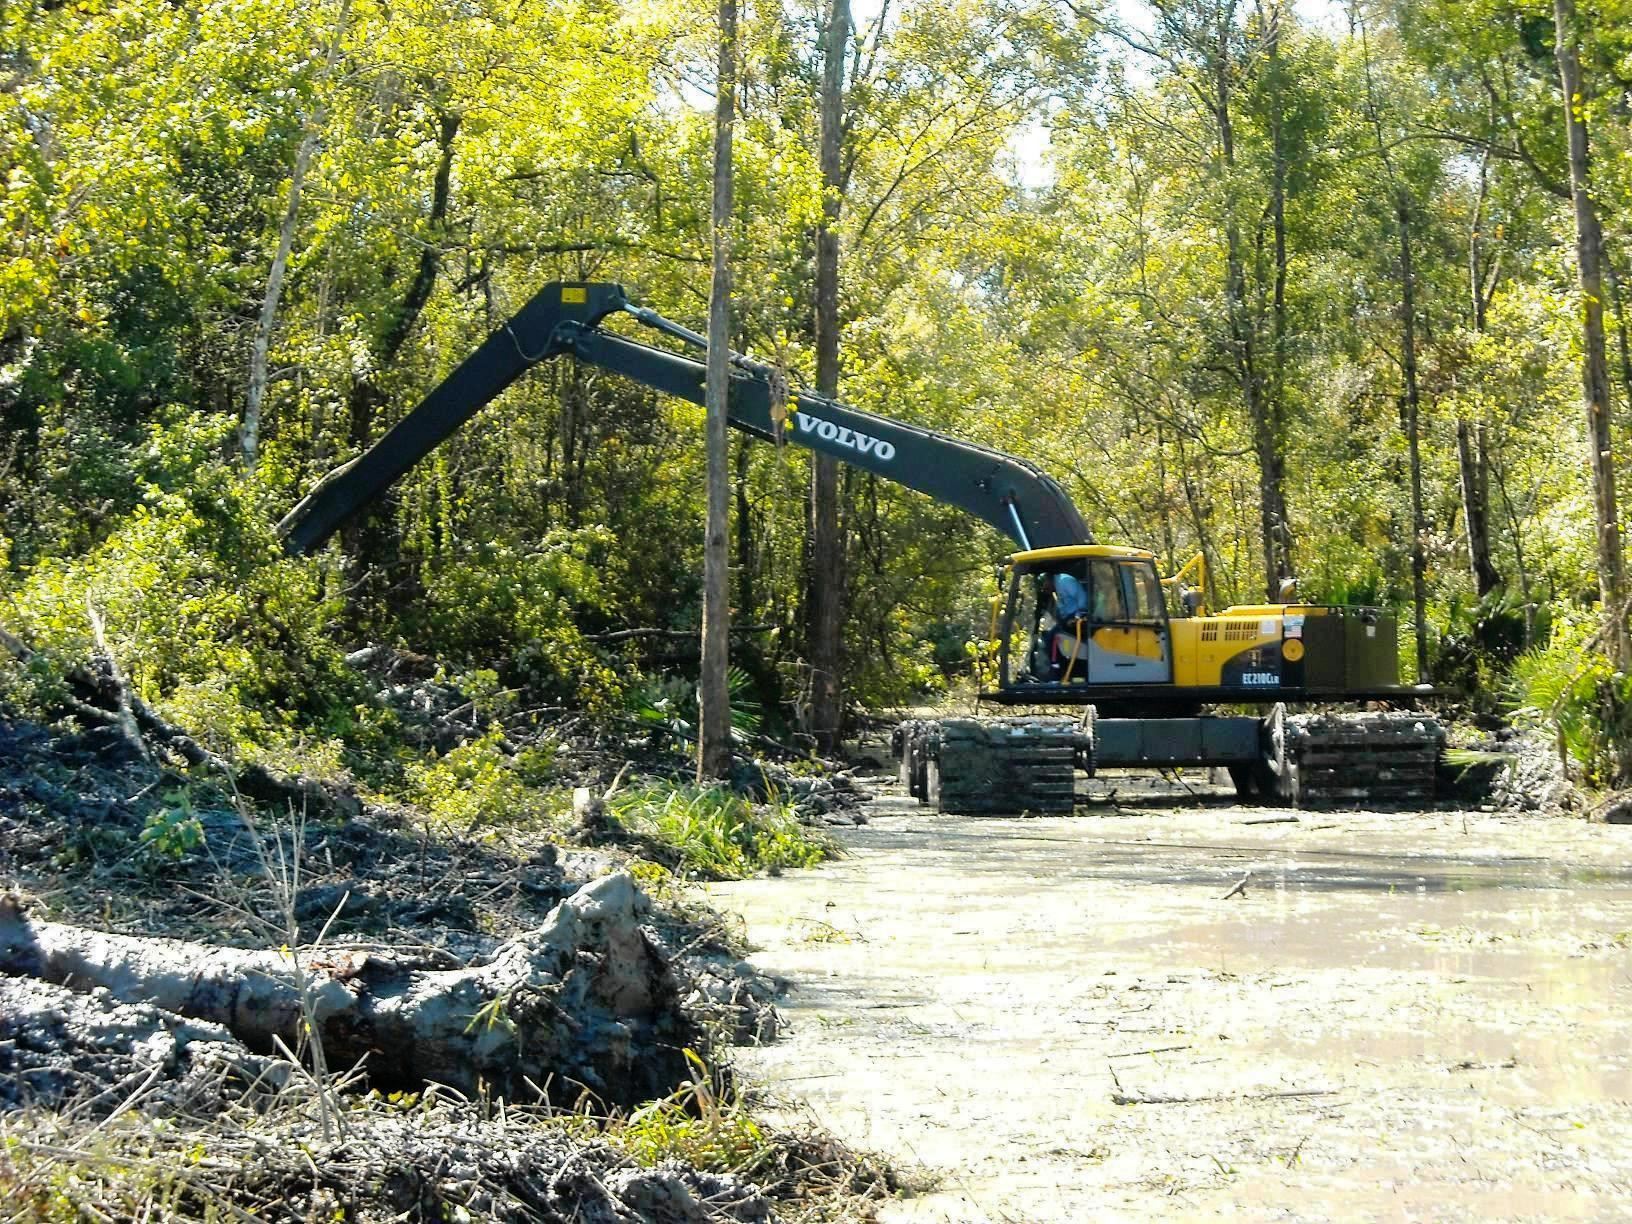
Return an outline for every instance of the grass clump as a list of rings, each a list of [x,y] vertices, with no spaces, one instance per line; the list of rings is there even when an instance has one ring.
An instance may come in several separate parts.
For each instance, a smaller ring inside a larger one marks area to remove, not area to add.
[[[715,879],[742,879],[759,872],[814,865],[830,855],[831,843],[800,824],[791,803],[776,798],[757,805],[723,785],[702,786],[664,782],[632,787],[617,794],[608,801],[608,814],[625,831],[671,853],[679,872]]]
[[[604,1119],[599,1136],[637,1163],[648,1168],[670,1167],[676,1162],[703,1171],[735,1177],[754,1183],[778,1203],[777,1218],[793,1224],[811,1224],[876,1218],[874,1203],[901,1192],[905,1184],[891,1167],[877,1157],[851,1149],[818,1129],[790,1130],[760,1121],[725,1075],[692,1050],[684,1052],[693,1076],[673,1093],[624,1117]]]
[[[672,1094],[638,1109],[624,1121],[608,1127],[608,1136],[640,1164],[653,1168],[667,1161],[678,1160],[702,1170],[751,1176],[773,1148],[770,1136],[732,1092],[721,1093],[720,1078],[694,1050],[684,1051],[694,1077],[682,1085]]]

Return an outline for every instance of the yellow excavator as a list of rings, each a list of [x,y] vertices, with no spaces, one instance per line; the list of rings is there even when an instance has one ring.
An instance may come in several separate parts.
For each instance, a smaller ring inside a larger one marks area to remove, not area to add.
[[[1012,538],[1020,548],[1001,561],[988,641],[993,682],[981,699],[1001,706],[1079,707],[1082,714],[914,720],[901,724],[894,742],[911,793],[954,813],[1068,812],[1074,804],[1076,773],[1118,768],[1226,768],[1240,793],[1283,802],[1416,802],[1431,797],[1444,734],[1432,717],[1408,712],[1288,715],[1289,704],[1413,705],[1426,691],[1399,685],[1396,619],[1382,608],[1283,602],[1207,610],[1199,597],[1206,584],[1201,557],[1164,578],[1151,551],[1096,542],[1062,486],[1027,460],[801,391],[790,393],[776,370],[732,352],[729,421],[752,436],[807,447],[962,508]],[[565,356],[695,403],[704,403],[704,362],[684,352],[634,341],[606,325],[625,316],[688,348],[707,351],[703,336],[632,302],[618,284],[555,282],[545,286],[372,447],[322,480],[278,525],[287,548],[299,554],[315,549],[523,373],[544,360]],[[1256,713],[1208,713],[1218,706],[1257,708]]]

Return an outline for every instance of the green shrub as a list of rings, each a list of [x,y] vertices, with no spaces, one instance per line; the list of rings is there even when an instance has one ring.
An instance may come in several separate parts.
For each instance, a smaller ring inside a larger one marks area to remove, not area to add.
[[[749,1175],[775,1150],[773,1140],[732,1091],[722,1092],[721,1076],[694,1050],[686,1049],[684,1055],[693,1077],[670,1095],[636,1110],[625,1121],[610,1120],[604,1134],[639,1163],[650,1168],[675,1159],[704,1171]]]
[[[606,571],[615,542],[605,527],[551,531],[535,548],[524,550],[500,544],[479,545],[467,556],[431,564],[425,575],[425,601],[412,632],[435,644],[436,654],[466,665],[482,666],[507,657],[506,677],[546,697],[565,698],[594,712],[617,709],[624,681],[584,637],[577,620],[581,614],[606,612],[614,588]]]
[[[321,562],[286,558],[272,528],[273,515],[223,459],[199,460],[201,426],[196,421],[186,427],[154,427],[141,502],[98,544],[80,557],[43,559],[19,576],[5,596],[7,622],[43,654],[32,679],[36,687],[93,655],[100,620],[104,641],[139,696],[223,752],[259,759],[269,751],[288,756],[312,741],[350,732],[362,691],[329,630],[339,608],[329,594]],[[186,479],[172,469],[197,461]]]
[[[467,833],[482,826],[529,827],[559,823],[567,808],[561,795],[541,789],[550,769],[549,753],[533,750],[512,756],[503,749],[503,734],[496,725],[482,736],[455,747],[436,760],[426,763],[413,762],[406,766],[407,799],[427,809],[434,820]]]
[[[948,673],[965,669],[967,656],[950,663],[963,649],[962,642],[968,638],[968,627],[962,628],[963,638],[953,640],[956,630],[939,621],[923,624],[905,608],[891,610],[880,618],[888,635],[875,638],[881,644],[887,640],[888,649],[863,649],[847,660],[847,688],[874,705],[900,706],[932,699],[948,691]],[[972,627],[977,638],[987,631],[990,619],[977,617]]]
[[[176,862],[204,844],[205,836],[201,822],[195,813],[190,795],[185,789],[165,794],[165,805],[149,814],[138,839],[142,856],[151,863]]]
[[[675,749],[682,750],[695,739],[698,706],[698,683],[691,678],[669,674],[644,678],[624,691],[624,707],[642,721],[671,733]],[[749,734],[759,733],[764,721],[763,706],[754,698],[755,678],[743,668],[733,665],[727,672],[730,723],[734,731]]]
[[[698,1112],[677,1101],[665,1099],[642,1108],[620,1127],[610,1128],[608,1134],[642,1166],[653,1167],[676,1159],[704,1171],[746,1174],[754,1169],[774,1150],[764,1127],[740,1104],[715,1105]]]
[[[1616,670],[1597,642],[1600,623],[1596,613],[1577,612],[1556,617],[1548,644],[1523,653],[1516,662],[1513,681],[1521,705],[1536,710],[1554,731],[1561,757],[1578,769],[1582,780],[1592,787],[1617,786],[1632,781],[1632,677]]]
[[[607,803],[610,814],[623,828],[673,850],[681,870],[714,879],[741,879],[760,871],[813,865],[829,855],[830,846],[799,823],[790,804],[778,801],[756,805],[722,785],[703,787],[685,784],[659,783],[622,790]]]

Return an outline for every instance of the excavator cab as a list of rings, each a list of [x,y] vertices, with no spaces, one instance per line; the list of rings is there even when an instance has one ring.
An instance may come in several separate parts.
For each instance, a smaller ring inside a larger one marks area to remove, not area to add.
[[[1001,689],[1023,688],[1041,698],[1038,688],[1053,689],[1066,701],[1084,696],[1091,690],[1173,682],[1172,640],[1165,597],[1152,552],[1107,545],[1074,545],[1018,552],[1007,559],[1007,591],[996,634]]]

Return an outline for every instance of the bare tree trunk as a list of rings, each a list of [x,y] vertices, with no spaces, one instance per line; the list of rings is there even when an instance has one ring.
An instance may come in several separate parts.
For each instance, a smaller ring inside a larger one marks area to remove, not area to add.
[[[728,530],[729,526],[728,419],[731,280],[730,237],[733,203],[732,145],[734,129],[736,32],[736,0],[719,0],[720,37],[716,97],[712,224],[713,267],[709,309],[706,378],[706,515],[701,659],[698,780],[727,778],[731,771],[732,757],[728,678],[729,658],[729,607]]]
[[[1596,531],[1601,603],[1607,618],[1609,654],[1618,667],[1626,667],[1632,659],[1623,604],[1625,586],[1610,429],[1610,398],[1602,299],[1603,238],[1598,214],[1590,193],[1590,158],[1584,110],[1587,99],[1579,59],[1575,0],[1554,0],[1556,45],[1569,150],[1570,175],[1576,225],[1578,272],[1583,305],[1583,392],[1596,516]]]
[[[1632,336],[1629,332],[1628,319],[1621,286],[1621,279],[1614,259],[1606,243],[1604,250],[1603,270],[1609,286],[1611,302],[1614,308],[1623,391],[1623,395],[1632,403]]]
[[[268,383],[268,356],[270,336],[276,317],[297,222],[304,177],[319,140],[319,128],[315,119],[299,145],[291,174],[289,192],[277,247],[271,267],[252,342],[249,378],[241,435],[241,451],[245,468],[252,471],[258,462],[262,409]]]
[[[1259,472],[1259,519],[1266,598],[1276,599],[1282,578],[1290,576],[1289,539],[1284,498],[1284,461],[1281,456],[1273,410],[1266,390],[1258,322],[1247,303],[1245,259],[1234,199],[1236,158],[1231,82],[1231,34],[1234,3],[1219,5],[1211,87],[1213,94],[1208,101],[1218,127],[1221,187],[1224,193],[1226,265],[1226,294],[1231,355],[1251,428]]]
[[[812,459],[808,593],[808,638],[813,675],[810,725],[822,751],[835,750],[842,733],[842,625],[844,614],[844,550],[840,526],[837,460],[819,454]],[[841,155],[844,66],[850,23],[849,0],[833,0],[824,35],[819,162],[822,176],[823,210],[816,241],[814,323],[817,392],[831,397],[837,394],[839,377],[839,324],[838,301],[839,251],[837,227],[842,206]]]
[[[754,620],[758,605],[755,545],[755,527],[750,490],[750,448],[758,443],[744,437],[735,443],[733,488],[735,505],[735,544],[737,579],[737,609],[745,619]]]
[[[1272,97],[1271,130],[1273,152],[1271,203],[1274,251],[1271,370],[1267,388],[1260,411],[1265,435],[1260,451],[1260,464],[1267,472],[1263,485],[1279,533],[1270,557],[1277,579],[1293,575],[1292,538],[1285,493],[1286,437],[1285,372],[1288,338],[1286,298],[1287,254],[1285,211],[1287,168],[1283,112],[1283,72],[1280,49],[1284,20],[1280,3],[1271,6],[1268,17],[1268,72]]]
[[[1482,599],[1501,585],[1501,573],[1495,568],[1492,558],[1489,529],[1488,457],[1485,424],[1472,425],[1465,419],[1458,419],[1456,432],[1461,492],[1471,571],[1475,581],[1478,596]]]
[[[1484,209],[1488,196],[1490,155],[1487,151],[1482,157],[1479,173],[1479,188],[1474,215],[1470,228],[1468,259],[1470,307],[1474,330],[1481,333],[1485,330],[1488,308],[1495,291],[1501,262],[1499,255],[1487,264],[1484,257],[1483,230],[1485,222]]]
[[[305,176],[320,141],[325,119],[325,109],[321,103],[306,124],[306,130],[297,149],[279,238],[253,336],[247,394],[241,436],[241,450],[245,468],[252,471],[258,461],[261,430],[262,409],[269,380],[268,357],[271,332],[275,323],[297,223]],[[323,88],[339,56],[341,44],[349,22],[351,0],[342,0],[327,50],[324,69],[317,88]]]
[[[1417,369],[1414,270],[1412,256],[1410,202],[1403,188],[1396,188],[1396,216],[1399,229],[1401,270],[1402,361],[1405,385],[1404,426],[1407,437],[1411,487],[1413,600],[1415,621],[1417,680],[1422,683],[1430,682],[1426,611],[1426,563],[1425,548],[1426,526],[1423,506],[1422,473],[1420,450],[1420,392]]]
[[[1400,244],[1401,324],[1402,364],[1404,387],[1400,424],[1407,440],[1411,487],[1412,573],[1418,683],[1429,681],[1426,610],[1426,526],[1423,508],[1420,439],[1421,398],[1418,377],[1416,338],[1415,286],[1411,229],[1411,195],[1397,174],[1385,136],[1381,108],[1373,82],[1369,46],[1363,23],[1357,22],[1362,38],[1368,116],[1373,127],[1377,153],[1392,196]]]
[[[1476,424],[1459,418],[1456,431],[1460,482],[1470,566],[1477,593],[1481,600],[1502,585],[1502,576],[1493,563],[1490,528],[1489,469],[1486,428],[1481,411],[1481,420]],[[1488,193],[1489,153],[1481,159],[1477,202],[1469,238],[1468,268],[1471,315],[1475,332],[1484,331],[1488,303],[1495,281],[1495,265],[1487,270],[1483,256],[1482,230],[1484,206]]]

